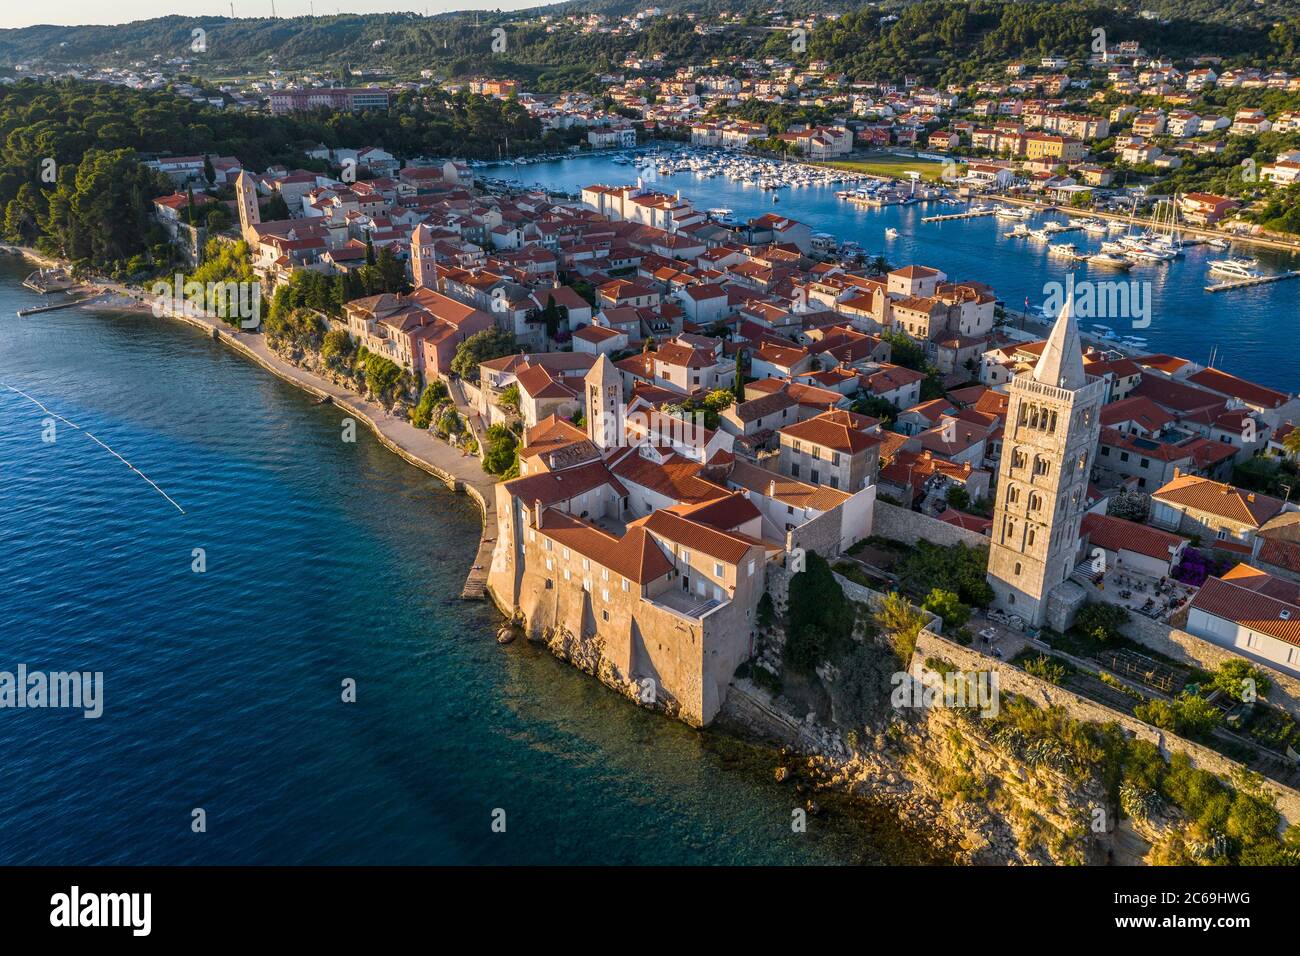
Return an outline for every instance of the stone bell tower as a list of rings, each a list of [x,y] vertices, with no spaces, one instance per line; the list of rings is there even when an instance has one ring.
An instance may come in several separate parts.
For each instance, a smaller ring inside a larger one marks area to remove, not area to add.
[[[1085,507],[1087,487],[1100,432],[1100,413],[1105,387],[1101,379],[1088,380],[1083,367],[1081,342],[1072,312],[1072,301],[1067,301],[1056,321],[1037,367],[1013,378],[1008,387],[1010,400],[999,473],[987,578],[995,591],[995,605],[1037,627],[1046,620],[1048,594],[1068,578],[1075,564],[1080,523]]]
[[[588,438],[604,453],[622,445],[625,441],[624,430],[623,390],[621,374],[614,366],[607,355],[602,353],[583,380],[586,390],[586,421]]]
[[[251,176],[247,171],[241,170],[236,181],[236,191],[242,238],[253,246],[256,242],[256,234],[253,227],[261,223],[260,212],[256,187]]]

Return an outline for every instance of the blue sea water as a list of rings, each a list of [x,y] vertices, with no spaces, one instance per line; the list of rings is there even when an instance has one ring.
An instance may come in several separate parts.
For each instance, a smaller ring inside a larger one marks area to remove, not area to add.
[[[959,211],[959,207],[918,204],[869,209],[854,206],[834,196],[843,186],[798,187],[771,192],[720,177],[706,178],[687,172],[659,176],[651,188],[680,193],[699,209],[730,208],[741,219],[772,212],[798,219],[816,230],[859,243],[869,254],[883,254],[893,266],[920,264],[941,268],[951,279],[985,281],[1011,309],[1044,303],[1046,282],[1062,282],[1072,266],[1048,255],[1046,245],[1003,237],[1012,225],[992,217],[924,224],[922,216]],[[1169,264],[1138,265],[1125,275],[1098,267],[1074,265],[1075,278],[1108,281],[1127,279],[1150,283],[1152,306],[1149,326],[1137,330],[1124,323],[1097,318],[1120,333],[1144,337],[1150,350],[1171,353],[1205,364],[1217,348],[1216,366],[1254,381],[1293,393],[1300,389],[1300,375],[1292,363],[1279,360],[1279,344],[1300,332],[1300,279],[1211,294],[1203,288],[1215,280],[1207,274],[1207,261],[1227,255],[1257,257],[1266,273],[1300,269],[1300,256],[1238,244],[1228,253],[1204,246],[1189,248],[1184,257]],[[495,166],[486,174],[574,192],[591,183],[626,184],[636,181],[636,167],[616,164],[606,157],[588,157],[519,167]],[[1053,242],[1074,242],[1083,254],[1097,251],[1102,240],[1079,231],[1058,235]],[[898,239],[886,240],[883,232],[891,226],[899,231]],[[1049,218],[1066,219],[1055,213],[1035,218],[1034,226]]]
[[[19,319],[14,311],[42,300],[19,285],[25,266],[0,257],[0,669],[103,671],[104,716],[87,720],[74,710],[0,710],[0,864],[881,863],[932,861],[934,854],[882,812],[815,817],[804,835],[790,832],[796,793],[772,779],[773,758],[714,732],[700,733],[634,706],[526,642],[497,646],[491,608],[457,600],[480,528],[475,507],[390,454],[362,430],[353,445],[342,442],[339,415],[186,326],[146,315],[67,310]],[[184,515],[85,434],[56,421],[53,443],[41,441],[46,414],[5,386],[15,386],[113,448],[181,505]],[[191,832],[193,809],[206,811],[207,832]],[[357,703],[341,701],[346,678],[357,681]],[[193,549],[205,549],[206,572],[192,571]],[[505,810],[506,832],[491,832],[492,813]]]

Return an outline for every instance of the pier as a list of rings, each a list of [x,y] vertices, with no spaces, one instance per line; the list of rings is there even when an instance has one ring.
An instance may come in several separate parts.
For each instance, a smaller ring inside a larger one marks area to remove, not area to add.
[[[1211,293],[1227,291],[1235,289],[1277,282],[1300,277],[1300,271],[1290,271],[1281,273],[1243,278],[1230,280],[1205,286],[1205,291]]]
[[[997,210],[993,209],[984,209],[980,210],[969,210],[965,212],[922,217],[922,223],[940,222],[992,216],[996,215]]]
[[[91,301],[101,297],[103,292],[97,292],[93,294],[79,299],[66,301],[51,305],[18,310],[17,315],[21,317],[64,309],[74,307]]]

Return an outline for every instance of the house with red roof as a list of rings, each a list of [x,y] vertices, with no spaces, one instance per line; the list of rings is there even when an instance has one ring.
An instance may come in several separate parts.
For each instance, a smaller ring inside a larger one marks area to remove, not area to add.
[[[1178,564],[1188,542],[1186,538],[1161,529],[1111,516],[1089,512],[1081,520],[1078,559],[1079,563],[1095,558],[1095,548],[1104,551],[1105,568],[1110,570],[1131,571],[1157,578],[1168,576]]]
[[[1242,562],[1220,577],[1210,577],[1191,600],[1186,628],[1192,634],[1231,650],[1235,653],[1293,676],[1300,675],[1300,584],[1277,577]]]
[[[834,409],[779,429],[779,449],[778,470],[784,475],[816,485],[824,484],[833,489],[855,492],[875,483],[879,468],[881,442],[879,420],[842,409]]]
[[[1192,474],[1180,473],[1152,494],[1151,524],[1190,536],[1197,535],[1208,546],[1250,551],[1256,535],[1265,524],[1285,510],[1294,510],[1278,499]]]

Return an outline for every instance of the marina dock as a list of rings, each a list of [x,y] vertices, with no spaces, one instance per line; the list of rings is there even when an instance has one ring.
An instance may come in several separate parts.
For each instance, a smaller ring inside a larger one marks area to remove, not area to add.
[[[105,293],[97,292],[96,293],[77,299],[62,302],[51,305],[18,310],[17,315],[21,317],[69,308],[89,302],[101,297]]]
[[[922,217],[922,223],[940,222],[992,216],[996,215],[996,209],[983,209],[981,210],[970,210],[965,212]]]
[[[1228,280],[1205,286],[1205,291],[1211,293],[1227,291],[1239,288],[1254,286],[1300,277],[1300,271],[1291,271],[1281,273]]]

